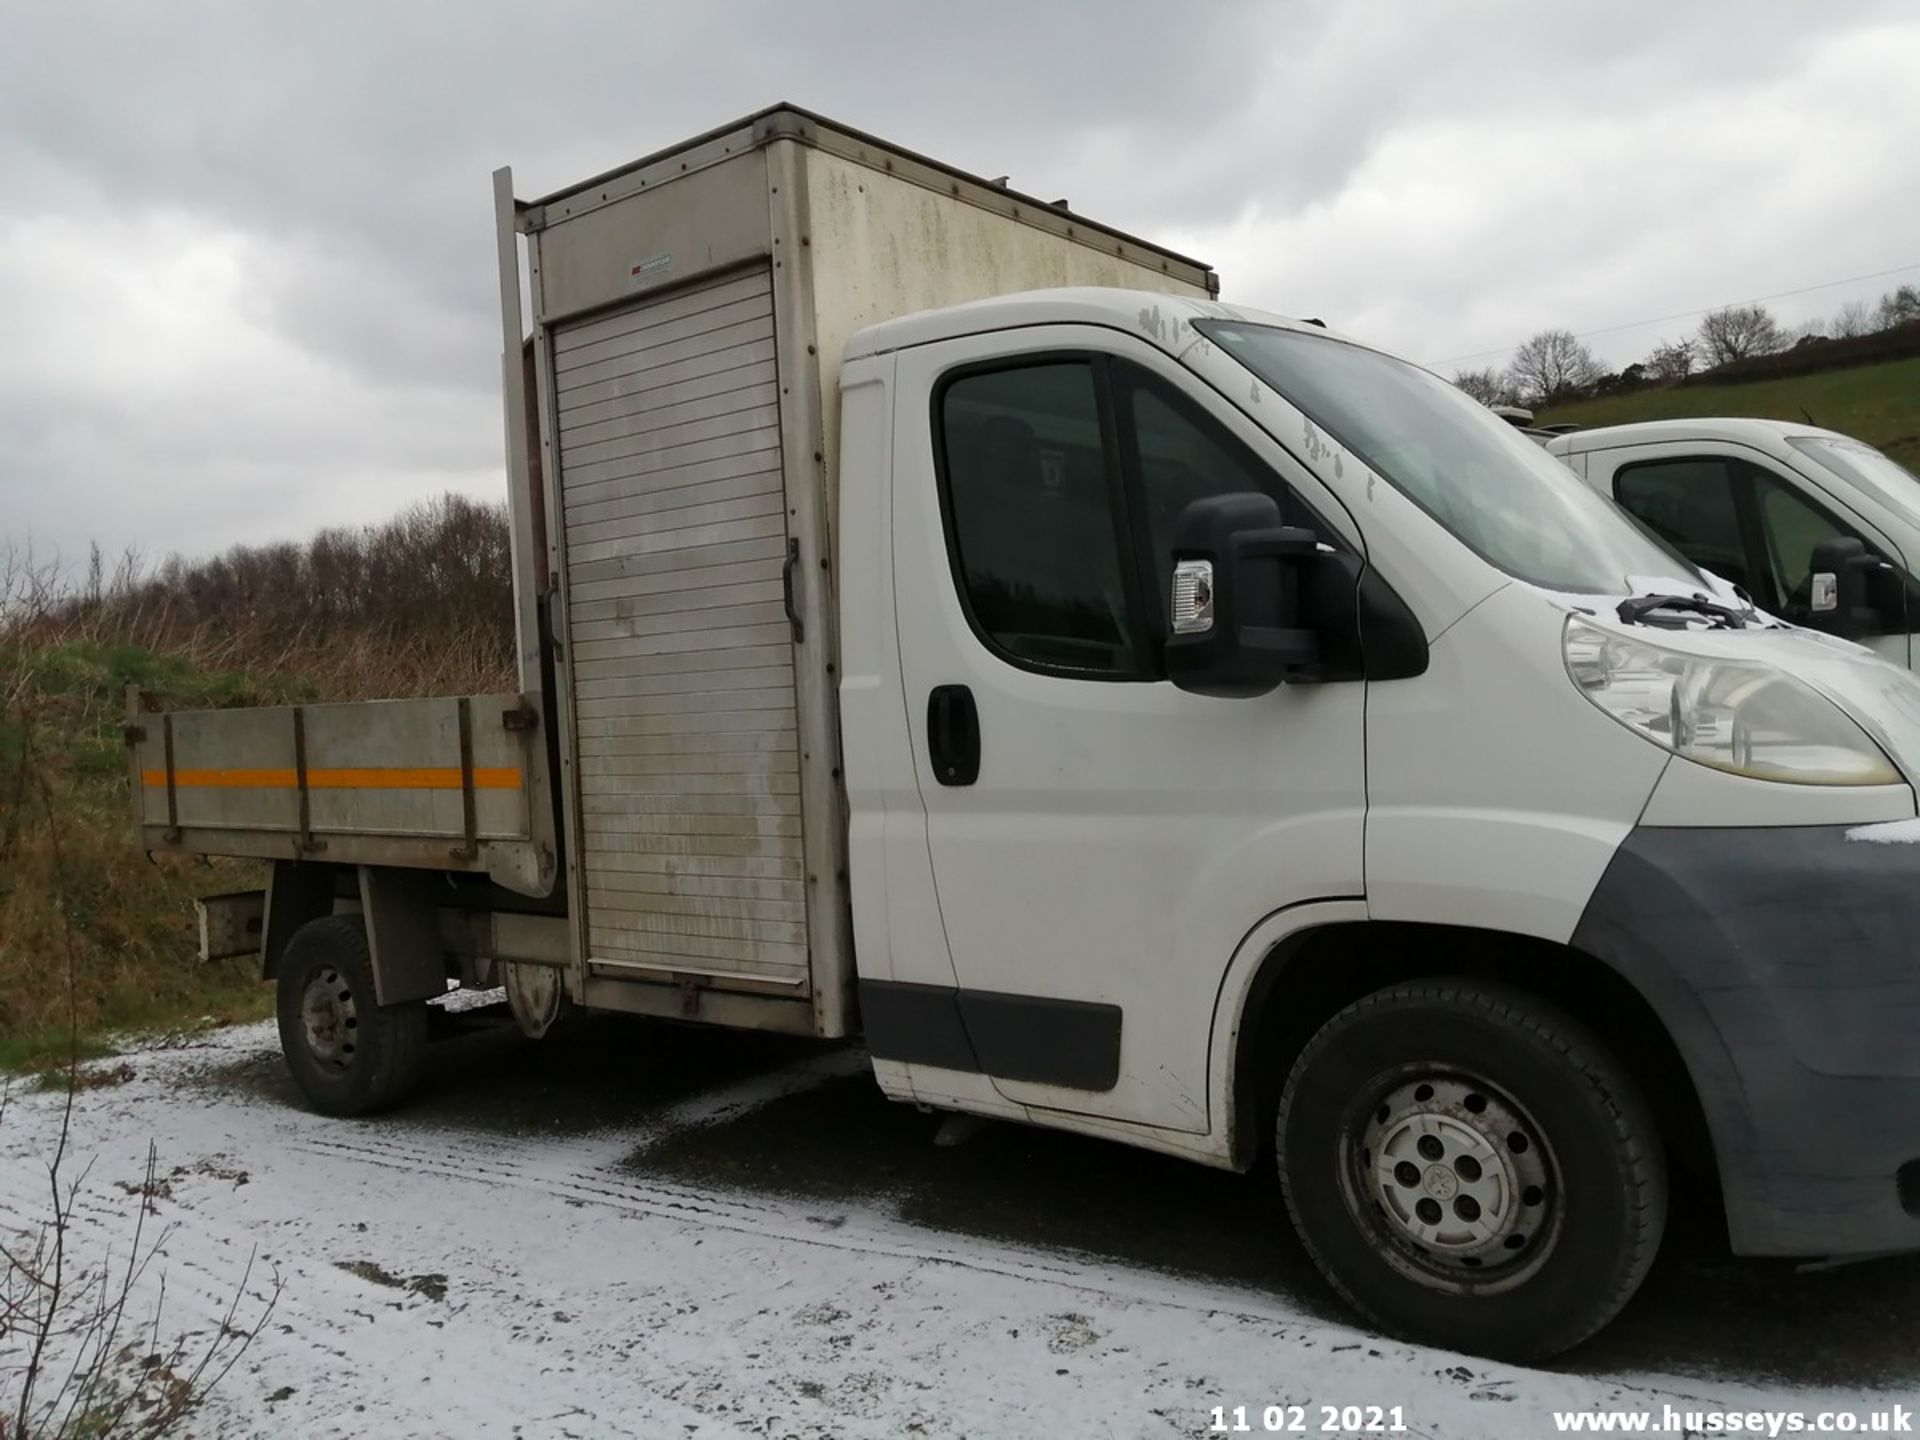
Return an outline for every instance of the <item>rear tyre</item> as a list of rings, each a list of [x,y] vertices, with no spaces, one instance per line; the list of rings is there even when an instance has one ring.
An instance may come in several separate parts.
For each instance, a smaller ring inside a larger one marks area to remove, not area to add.
[[[1364,1315],[1386,1329],[1431,1344],[1512,1360],[1539,1359],[1578,1345],[1615,1317],[1644,1279],[1665,1228],[1668,1182],[1656,1128],[1632,1080],[1594,1036],[1562,1010],[1514,988],[1459,979],[1401,984],[1366,997],[1336,1015],[1305,1047],[1284,1089],[1276,1126],[1280,1178],[1290,1214],[1307,1250],[1331,1284]]]
[[[419,1077],[426,1043],[427,1007],[423,1000],[382,1007],[376,1003],[372,964],[362,922],[356,917],[336,916],[309,921],[292,936],[278,966],[276,1006],[279,1032],[286,1064],[307,1103],[319,1113],[337,1116],[365,1115],[397,1104],[411,1091]]]

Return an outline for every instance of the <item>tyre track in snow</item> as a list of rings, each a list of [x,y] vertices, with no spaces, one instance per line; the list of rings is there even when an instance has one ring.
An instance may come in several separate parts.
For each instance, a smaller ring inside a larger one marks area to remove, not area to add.
[[[1408,1361],[1430,1352],[1367,1332],[1306,1317],[1283,1303],[1181,1277],[1181,1294],[1171,1293],[1166,1277],[1076,1262],[1066,1257],[997,1244],[991,1255],[925,1238],[926,1232],[870,1212],[775,1201],[633,1177],[610,1165],[581,1168],[543,1162],[536,1154],[502,1162],[494,1150],[447,1132],[431,1132],[404,1139],[386,1131],[377,1137],[301,1141],[296,1147],[323,1156],[351,1157],[354,1162],[490,1187],[503,1186],[577,1205],[602,1208],[642,1218],[718,1229],[758,1239],[919,1265],[926,1264],[1068,1290],[1109,1301],[1257,1328],[1274,1342],[1312,1338],[1353,1351],[1361,1341],[1376,1355]],[[1711,1396],[1669,1385],[1649,1385],[1603,1380],[1612,1403],[1635,1406],[1668,1400],[1712,1405]],[[564,1157],[579,1158],[574,1147],[554,1147]],[[657,1127],[646,1132],[664,1138]]]
[[[459,1143],[452,1136],[440,1134],[416,1140],[306,1138],[292,1148],[314,1155],[490,1187],[501,1186],[550,1197],[574,1205],[591,1205],[639,1216],[720,1229],[756,1238],[904,1261],[939,1264],[1003,1277],[1065,1286],[1106,1297],[1301,1329],[1336,1330],[1250,1293],[1196,1285],[1205,1299],[1180,1299],[1169,1295],[1165,1282],[1145,1274],[1079,1263],[1064,1257],[1002,1245],[990,1260],[975,1247],[950,1246],[926,1237],[927,1232],[860,1209],[783,1202],[635,1177],[611,1166],[582,1168],[526,1160],[501,1162],[493,1148]]]

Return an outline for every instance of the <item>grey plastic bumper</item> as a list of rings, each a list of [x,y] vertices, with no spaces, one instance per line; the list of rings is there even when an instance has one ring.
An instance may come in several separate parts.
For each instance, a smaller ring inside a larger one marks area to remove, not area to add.
[[[1734,1248],[1738,1253],[1840,1257],[1920,1249],[1920,1222],[1910,1177],[1904,1198],[1898,1174],[1920,1158],[1920,843],[1871,843],[1872,826],[1729,829],[1639,829],[1623,843],[1592,897],[1572,944],[1609,963],[1637,985],[1665,1021],[1693,1076],[1712,1132]]]

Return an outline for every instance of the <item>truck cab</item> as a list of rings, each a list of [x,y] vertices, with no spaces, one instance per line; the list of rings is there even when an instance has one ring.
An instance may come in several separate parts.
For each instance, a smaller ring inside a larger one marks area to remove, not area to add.
[[[1912,632],[1920,623],[1920,592],[1913,579],[1920,566],[1920,477],[1858,439],[1808,424],[1748,417],[1656,421],[1578,431],[1549,440],[1547,448],[1693,562],[1741,587],[1764,609],[1792,622],[1856,640],[1904,668],[1916,663]],[[1837,573],[1814,562],[1817,550],[1836,541],[1857,541],[1873,565],[1859,576],[1864,594],[1843,608],[1837,594],[1815,596],[1816,575]]]
[[[1233,1166],[1274,1145],[1296,1225],[1336,1285],[1369,1312],[1472,1348],[1542,1354],[1596,1319],[1545,1299],[1574,1272],[1614,1295],[1636,1284],[1665,1213],[1668,1171],[1719,1174],[1735,1249],[1760,1254],[1885,1250],[1920,1244],[1920,1076],[1888,1008],[1920,1014],[1920,977],[1910,964],[1920,683],[1863,649],[1782,624],[1633,525],[1529,439],[1420,369],[1321,328],[1207,300],[1082,289],[1011,296],[887,322],[853,338],[842,371],[841,683],[860,1014],[880,1084],[895,1098],[1086,1131]]]

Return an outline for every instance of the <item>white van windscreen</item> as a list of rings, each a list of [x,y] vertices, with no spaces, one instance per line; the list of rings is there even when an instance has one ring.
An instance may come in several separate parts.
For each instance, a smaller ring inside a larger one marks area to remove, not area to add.
[[[1911,470],[1869,445],[1854,439],[1827,435],[1787,436],[1787,443],[1815,461],[1837,472],[1898,510],[1911,520],[1920,521],[1920,479]]]
[[[1613,502],[1589,489],[1565,465],[1456,387],[1417,366],[1333,337],[1238,321],[1205,320],[1195,327],[1488,562],[1515,577],[1556,591],[1583,594],[1632,593],[1635,577],[1667,576],[1705,583],[1693,566],[1647,534]]]

